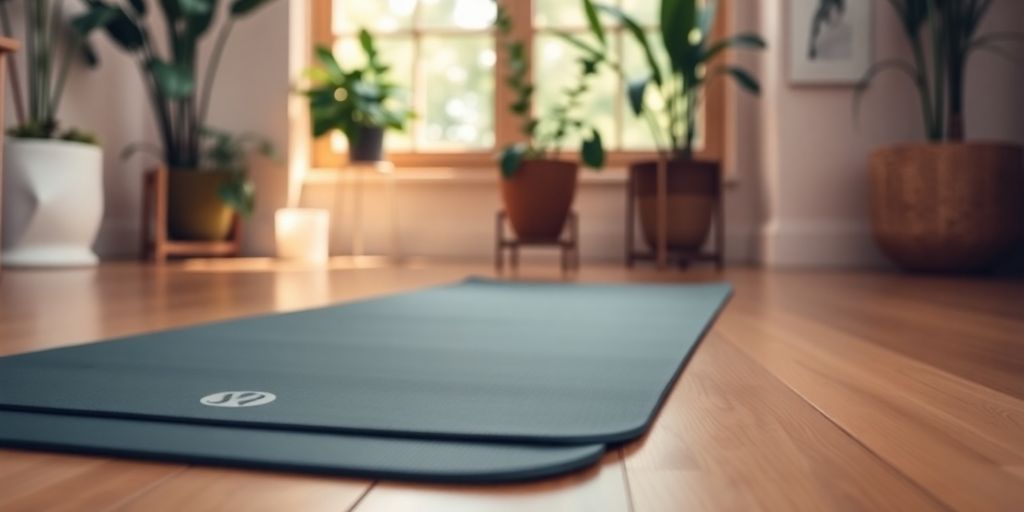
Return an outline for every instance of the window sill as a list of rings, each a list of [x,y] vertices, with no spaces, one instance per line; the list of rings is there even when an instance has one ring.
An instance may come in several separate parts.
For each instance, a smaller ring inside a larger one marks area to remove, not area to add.
[[[458,184],[462,185],[489,184],[497,184],[500,179],[496,168],[435,167],[403,167],[395,170],[395,180],[400,183],[421,184]],[[305,185],[331,185],[356,181],[355,173],[347,170],[313,169],[303,179]],[[609,168],[599,172],[583,171],[580,175],[580,182],[585,185],[614,185],[626,183],[625,168]],[[391,179],[389,174],[364,170],[360,178],[365,183],[388,183]]]
[[[473,185],[496,185],[499,181],[499,174],[495,168],[453,167],[403,167],[395,170],[395,181],[399,183],[418,184]],[[626,183],[626,169],[622,167],[610,167],[598,172],[583,169],[580,174],[580,184],[586,186],[620,186]],[[320,168],[310,171],[303,179],[304,184],[310,186],[329,186],[346,183],[352,183],[357,180],[354,171]],[[363,170],[360,179],[367,184],[387,184],[391,179],[389,174],[367,170]],[[738,183],[734,176],[726,176],[726,188],[734,188]]]

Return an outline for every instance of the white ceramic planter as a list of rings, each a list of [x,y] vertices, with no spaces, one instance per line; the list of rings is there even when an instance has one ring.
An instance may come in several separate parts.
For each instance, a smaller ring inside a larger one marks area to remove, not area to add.
[[[2,262],[5,267],[67,267],[96,265],[98,259],[92,248],[103,217],[103,152],[98,146],[64,141],[9,138],[5,144],[2,195]]]

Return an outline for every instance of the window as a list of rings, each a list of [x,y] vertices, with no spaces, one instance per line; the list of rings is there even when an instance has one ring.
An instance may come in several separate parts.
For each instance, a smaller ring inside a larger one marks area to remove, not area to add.
[[[507,70],[502,67],[492,28],[496,5],[490,0],[314,0],[314,38],[321,44],[331,45],[343,66],[360,65],[362,56],[354,36],[363,26],[372,32],[384,57],[392,64],[393,78],[407,89],[407,99],[418,114],[407,133],[388,133],[387,147],[391,158],[400,166],[428,166],[492,167],[497,149],[516,140],[520,121],[508,111],[504,81]],[[537,88],[533,110],[541,111],[553,103],[574,75],[560,70],[576,69],[577,50],[553,34],[557,32],[587,33],[579,0],[504,0],[518,32],[531,47],[533,77]],[[593,82],[585,108],[604,138],[612,166],[654,154],[648,126],[634,117],[625,100],[625,80],[606,72]],[[713,157],[721,155],[721,129],[724,103],[720,86],[710,88],[706,96],[703,153]],[[630,76],[643,73],[645,64],[635,40],[617,25],[608,25],[612,46]],[[622,7],[649,29],[653,46],[660,49],[657,30],[658,2],[653,0],[604,0]],[[339,136],[314,143],[314,165],[331,168],[344,162],[344,138]],[[567,141],[570,149],[576,146],[575,141]]]

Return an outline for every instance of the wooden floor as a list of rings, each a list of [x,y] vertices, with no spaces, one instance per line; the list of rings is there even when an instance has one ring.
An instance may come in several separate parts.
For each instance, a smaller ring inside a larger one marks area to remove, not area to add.
[[[822,510],[1024,510],[1024,282],[913,277],[891,274],[777,272],[737,269],[723,275],[736,286],[736,295],[678,382],[650,433],[641,440],[610,452],[598,467],[565,477],[527,485],[462,487],[332,478],[0,450],[0,510],[122,510],[443,511],[534,510],[539,511]],[[301,308],[410,289],[490,272],[486,266],[432,265],[355,270],[303,271],[256,261],[235,264],[197,263],[160,270],[131,264],[108,266],[92,271],[4,272],[0,280],[0,355],[233,317]],[[580,281],[699,281],[719,278],[709,270],[661,275],[648,270],[584,267]],[[551,270],[529,269],[521,277],[547,279],[558,277]]]

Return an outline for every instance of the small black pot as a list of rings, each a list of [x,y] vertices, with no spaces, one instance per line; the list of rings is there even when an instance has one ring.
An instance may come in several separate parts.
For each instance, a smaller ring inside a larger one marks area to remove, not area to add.
[[[360,127],[354,140],[350,140],[349,157],[351,162],[377,162],[383,160],[383,149],[384,129],[379,127]]]

